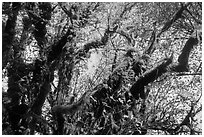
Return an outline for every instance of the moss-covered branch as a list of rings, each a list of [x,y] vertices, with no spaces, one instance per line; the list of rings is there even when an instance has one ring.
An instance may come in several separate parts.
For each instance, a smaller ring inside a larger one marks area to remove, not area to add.
[[[96,40],[88,43],[84,45],[82,49],[78,50],[76,54],[77,54],[77,57],[75,58],[79,59],[83,57],[86,57],[86,55],[90,50],[95,48],[99,48],[107,44],[107,43],[109,39],[109,37],[111,37],[113,33],[115,33],[118,27],[119,26],[115,26],[112,30],[109,30],[109,27],[106,29],[103,35],[100,40]]]

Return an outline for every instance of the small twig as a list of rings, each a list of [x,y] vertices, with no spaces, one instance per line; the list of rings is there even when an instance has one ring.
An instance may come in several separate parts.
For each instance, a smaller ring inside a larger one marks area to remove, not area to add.
[[[198,72],[202,65],[202,61],[199,66],[195,72],[196,74]],[[188,85],[190,85],[193,81],[195,77],[195,75],[191,80]],[[201,74],[202,76],[202,73]]]
[[[177,74],[177,76],[181,76],[190,75],[202,75],[202,73],[179,73],[181,74]]]
[[[186,11],[190,14],[190,16],[197,22],[195,23],[202,24],[202,21],[201,21],[194,16],[193,15],[186,7]]]

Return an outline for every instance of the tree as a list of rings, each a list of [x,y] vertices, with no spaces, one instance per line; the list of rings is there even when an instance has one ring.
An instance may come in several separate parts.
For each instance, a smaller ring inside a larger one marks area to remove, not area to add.
[[[133,134],[201,134],[201,88],[201,76],[202,72],[201,61],[201,49],[202,39],[201,35],[202,15],[202,3],[104,3],[90,2],[86,3],[42,2],[30,2],[26,3],[14,2],[4,2],[2,6],[2,59],[3,81],[6,85],[3,89],[2,108],[2,134],[103,134]]]

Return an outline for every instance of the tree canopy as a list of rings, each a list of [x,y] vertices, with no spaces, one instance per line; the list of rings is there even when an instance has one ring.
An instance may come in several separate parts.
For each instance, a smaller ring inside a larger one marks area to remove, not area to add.
[[[2,134],[34,135],[38,134],[43,135],[120,135],[155,135],[159,134],[176,135],[202,135],[202,120],[201,116],[202,110],[202,88],[201,84],[202,68],[201,50],[202,42],[202,2],[99,2],[2,2],[2,81],[3,85],[2,92]]]

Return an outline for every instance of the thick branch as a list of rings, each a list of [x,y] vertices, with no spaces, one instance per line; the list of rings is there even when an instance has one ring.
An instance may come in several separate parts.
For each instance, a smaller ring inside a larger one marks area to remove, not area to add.
[[[45,79],[45,80],[41,87],[40,88],[39,94],[36,99],[32,107],[32,110],[35,114],[40,115],[41,113],[41,109],[44,103],[48,93],[50,92],[51,88],[50,81],[47,79]]]
[[[2,58],[3,56],[2,63],[2,68],[3,70],[6,65],[8,61],[9,55],[9,51],[12,45],[14,38],[15,34],[15,30],[16,22],[19,9],[20,11],[21,3],[15,2],[13,3],[12,4],[12,10],[10,14],[9,13],[8,18],[6,24],[3,23],[2,26],[3,26],[2,29]]]
[[[190,53],[193,48],[193,46],[197,44],[198,42],[197,38],[190,37],[187,41],[184,47],[183,48],[181,53],[178,59],[178,65],[172,67],[172,70],[177,72],[181,72],[188,71],[188,62]]]
[[[109,30],[109,28],[106,29],[104,33],[104,34],[100,40],[93,41],[84,45],[83,48],[83,49],[78,50],[77,54],[77,58],[80,59],[81,57],[85,57],[86,55],[89,51],[90,50],[94,48],[99,48],[107,44],[108,41],[110,36],[114,33],[115,33],[118,26],[116,26],[111,30]]]
[[[51,50],[48,54],[47,60],[48,64],[49,64],[57,58],[59,57],[62,52],[62,50],[64,46],[67,42],[67,41],[71,41],[72,39],[75,35],[75,34],[72,28],[68,28],[67,32],[66,33],[57,43],[52,45],[51,48]]]
[[[41,85],[39,93],[31,109],[31,113],[32,112],[37,115],[41,115],[42,111],[42,107],[46,99],[47,95],[50,92],[51,88],[51,87],[49,79],[50,78],[46,78],[48,79],[45,79],[44,83]],[[33,135],[35,131],[37,119],[35,118],[34,117],[30,123],[30,127],[31,129],[30,134]],[[47,77],[50,77],[48,75],[47,75]]]
[[[167,58],[169,59],[166,59],[163,63],[149,71],[145,72],[143,76],[139,77],[139,79],[134,83],[130,89],[131,94],[132,94],[135,99],[139,99],[140,98],[145,99],[144,87],[155,80],[163,74],[167,72],[167,68],[172,62],[172,58]]]

